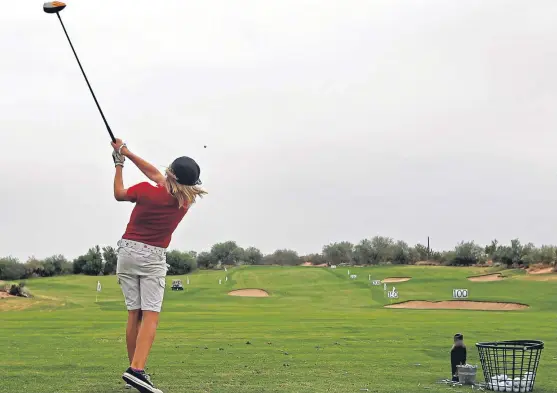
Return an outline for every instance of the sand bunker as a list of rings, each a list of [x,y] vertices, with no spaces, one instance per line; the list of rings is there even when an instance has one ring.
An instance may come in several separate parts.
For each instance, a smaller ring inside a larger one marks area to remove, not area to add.
[[[519,310],[528,308],[529,306],[523,304],[513,303],[486,302],[466,301],[439,301],[435,302],[429,301],[409,301],[385,306],[387,308],[410,309],[446,309],[469,310],[491,310],[500,311]]]
[[[469,280],[475,282],[482,282],[497,281],[504,280],[504,277],[499,273],[495,273],[497,274],[491,274],[478,276],[468,277]]]
[[[300,266],[319,267],[326,267],[328,266],[327,263],[319,264],[315,265],[310,262],[305,262]]]
[[[251,297],[267,297],[269,296],[268,292],[265,291],[260,289],[242,289],[240,290],[235,290],[228,293],[228,295],[232,296]]]
[[[410,277],[389,277],[391,278],[386,278],[382,280],[382,283],[393,283],[409,281],[412,278]]]
[[[543,274],[550,274],[555,272],[553,267],[546,267],[548,268],[544,268],[535,270],[528,270],[528,274],[538,275]]]
[[[536,281],[540,282],[545,281],[557,281],[557,274],[541,274],[537,275],[530,275],[520,276],[520,279],[530,281]]]
[[[2,298],[15,297],[6,292],[0,291],[0,298]]]

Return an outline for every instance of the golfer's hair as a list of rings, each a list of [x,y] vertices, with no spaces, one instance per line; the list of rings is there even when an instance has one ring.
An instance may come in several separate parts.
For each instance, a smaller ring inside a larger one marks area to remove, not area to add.
[[[197,185],[193,186],[182,185],[177,182],[177,177],[170,168],[166,168],[166,177],[165,186],[168,193],[172,195],[178,202],[180,208],[184,207],[184,206],[188,207],[195,203],[197,197],[202,197],[208,193],[201,187]]]

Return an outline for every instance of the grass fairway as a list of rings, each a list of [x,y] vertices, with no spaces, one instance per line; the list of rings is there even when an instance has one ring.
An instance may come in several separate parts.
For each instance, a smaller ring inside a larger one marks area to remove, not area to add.
[[[156,385],[166,393],[260,393],[359,392],[366,388],[375,393],[448,392],[452,389],[434,382],[450,377],[449,353],[454,333],[462,332],[468,345],[469,363],[480,365],[475,343],[479,341],[519,339],[539,339],[546,343],[537,377],[535,392],[552,393],[557,391],[556,328],[557,280],[532,280],[521,272],[505,271],[506,280],[490,282],[469,282],[468,276],[489,272],[480,268],[405,267],[350,268],[357,280],[349,280],[346,268],[333,269],[305,267],[245,267],[228,270],[228,282],[223,271],[202,271],[190,276],[191,284],[183,291],[170,291],[171,276],[167,278],[167,290],[159,328],[148,366]],[[125,392],[120,376],[127,366],[125,347],[125,329],[126,313],[121,292],[114,276],[100,277],[102,292],[95,304],[96,277],[71,276],[27,281],[35,299],[0,299],[0,393],[84,392],[91,393]],[[398,276],[411,276],[411,281],[393,284],[400,293],[400,300],[451,300],[453,288],[469,288],[471,300],[519,302],[531,305],[526,311],[407,310],[382,308],[390,301],[384,297],[383,287],[370,287],[368,273],[375,279]],[[227,296],[228,290],[259,287],[271,293],[267,298],[248,298]],[[460,387],[455,391],[472,391],[470,387]]]

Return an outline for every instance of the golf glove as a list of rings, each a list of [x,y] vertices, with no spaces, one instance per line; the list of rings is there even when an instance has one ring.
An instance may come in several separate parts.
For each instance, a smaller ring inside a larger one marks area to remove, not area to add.
[[[122,154],[121,150],[125,147],[127,147],[126,143],[124,143],[119,147],[118,151],[118,154]]]
[[[113,160],[115,165],[118,166],[124,166],[125,157],[119,153],[115,151],[113,151],[112,154]]]

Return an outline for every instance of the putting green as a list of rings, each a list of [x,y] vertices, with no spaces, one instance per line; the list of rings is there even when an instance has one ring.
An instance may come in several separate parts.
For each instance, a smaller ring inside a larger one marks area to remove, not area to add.
[[[490,269],[418,266],[359,267],[357,279],[349,279],[347,268],[267,267],[243,267],[220,271],[201,271],[189,276],[190,286],[184,277],[168,277],[166,282],[179,278],[184,282],[184,292],[167,290],[159,327],[148,366],[156,385],[166,393],[305,393],[312,392],[350,393],[368,390],[375,393],[446,392],[448,388],[435,382],[450,377],[449,353],[454,333],[462,332],[469,349],[469,363],[480,365],[475,342],[518,339],[543,340],[546,344],[537,375],[535,393],[553,393],[557,391],[555,317],[557,305],[557,286],[554,281],[535,281],[524,279],[525,272],[504,270],[505,280],[486,283],[468,281],[468,277],[498,272]],[[0,393],[43,393],[47,385],[50,391],[80,393],[120,393],[125,391],[120,376],[127,366],[125,347],[125,310],[120,289],[114,276],[98,277],[69,276],[28,280],[27,285],[36,297],[32,299],[14,298],[0,299]],[[411,301],[452,301],[452,289],[469,289],[469,300],[488,302],[510,302],[528,304],[530,308],[518,311],[432,310],[394,310],[383,307],[392,303]],[[400,298],[388,300],[382,286],[372,286],[372,282],[388,277],[413,277],[410,281],[395,284]],[[231,290],[261,287],[273,295],[265,298],[229,296]],[[101,281],[102,290],[95,304],[97,279]],[[470,389],[454,388],[464,392]]]

